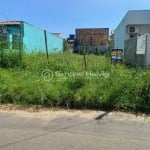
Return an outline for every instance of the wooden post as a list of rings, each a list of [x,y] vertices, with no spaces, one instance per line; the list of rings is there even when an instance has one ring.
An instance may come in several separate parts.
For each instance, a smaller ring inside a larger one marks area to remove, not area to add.
[[[83,51],[84,61],[85,71],[87,68],[86,55],[86,48],[85,50],[86,46],[86,37],[84,42],[83,40]]]
[[[84,55],[84,61],[85,71],[87,68],[86,58],[85,54],[86,56],[85,51],[83,57]]]

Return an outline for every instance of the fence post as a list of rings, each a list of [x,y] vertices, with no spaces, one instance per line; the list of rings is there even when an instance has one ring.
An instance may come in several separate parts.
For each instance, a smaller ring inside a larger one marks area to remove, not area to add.
[[[45,31],[44,29],[44,33],[45,43],[46,53],[47,61],[49,59],[48,52],[47,37],[46,29]]]

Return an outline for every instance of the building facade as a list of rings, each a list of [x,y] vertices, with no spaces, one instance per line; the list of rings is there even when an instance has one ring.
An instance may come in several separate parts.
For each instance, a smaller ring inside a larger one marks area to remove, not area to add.
[[[103,53],[107,50],[108,46],[109,30],[109,28],[82,28],[80,29],[76,29],[76,47],[77,51],[88,51],[90,53]]]
[[[7,41],[8,43],[8,49],[24,49],[24,51],[28,53],[40,51],[41,52],[46,52],[46,47],[49,53],[54,52],[59,52],[63,51],[63,39],[57,36],[46,31],[29,24],[25,22],[21,21],[9,21],[7,22],[0,22],[0,41]]]
[[[150,31],[150,10],[129,10],[122,20],[118,26],[115,30],[114,35],[114,48],[119,49],[123,49],[124,53],[124,58],[126,62],[133,63],[137,63],[141,65],[142,66],[146,66],[150,64],[150,53],[149,44],[150,44],[149,40],[150,36],[149,37]],[[140,51],[142,52],[139,52],[139,48],[140,46]]]
[[[114,35],[114,46],[115,48],[119,48],[124,49],[125,45],[125,41],[130,39],[138,35],[142,35],[146,33],[150,33],[150,10],[131,10],[127,12],[127,13],[121,21],[118,26],[115,30]]]

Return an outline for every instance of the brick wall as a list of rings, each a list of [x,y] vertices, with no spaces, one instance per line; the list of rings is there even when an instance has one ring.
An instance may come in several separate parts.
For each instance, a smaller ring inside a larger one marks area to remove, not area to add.
[[[76,34],[77,44],[78,46],[82,45],[87,46],[98,46],[102,45],[106,46],[108,45],[109,29],[107,28],[92,28],[94,29],[90,28],[92,29],[76,29]]]

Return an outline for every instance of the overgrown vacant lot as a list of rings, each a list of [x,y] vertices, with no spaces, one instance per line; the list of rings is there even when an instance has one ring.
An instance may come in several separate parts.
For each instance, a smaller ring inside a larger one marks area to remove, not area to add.
[[[85,68],[83,56],[72,54],[53,54],[49,55],[49,62],[44,54],[37,53],[37,54],[34,53],[29,55],[23,54],[21,62],[17,59],[21,58],[16,55],[17,54],[12,54],[3,59],[3,63],[1,60],[0,79],[0,104],[11,103],[25,105],[38,105],[46,107],[56,107],[76,108],[113,110],[117,110],[150,113],[150,72],[147,68],[147,70],[128,68],[122,64],[111,64],[110,60],[104,56],[86,55],[87,67]]]

